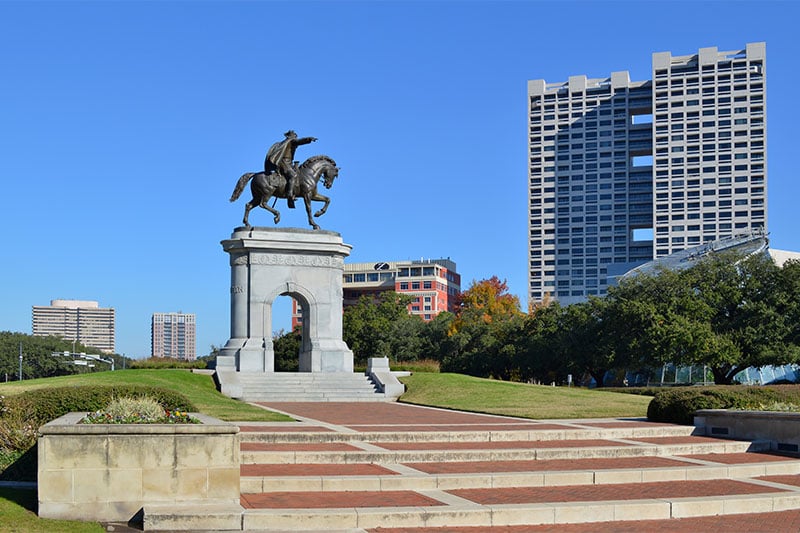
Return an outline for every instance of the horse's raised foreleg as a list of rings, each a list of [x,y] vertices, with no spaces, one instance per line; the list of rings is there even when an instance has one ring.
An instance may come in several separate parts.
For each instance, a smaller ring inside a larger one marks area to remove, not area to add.
[[[328,207],[330,203],[330,198],[317,192],[313,196],[311,199],[313,201],[325,202],[324,203],[323,207],[314,214],[314,217],[319,217],[326,213]]]
[[[314,221],[311,214],[311,202],[312,198],[311,194],[307,194],[303,196],[303,198],[309,224],[315,229],[315,230],[320,228]]]

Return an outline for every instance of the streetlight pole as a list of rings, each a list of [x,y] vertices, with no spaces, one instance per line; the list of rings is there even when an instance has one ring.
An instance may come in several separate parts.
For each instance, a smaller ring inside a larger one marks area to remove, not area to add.
[[[23,359],[22,348],[22,344],[20,341],[19,346],[19,381],[22,381],[23,378],[22,373],[22,365]]]

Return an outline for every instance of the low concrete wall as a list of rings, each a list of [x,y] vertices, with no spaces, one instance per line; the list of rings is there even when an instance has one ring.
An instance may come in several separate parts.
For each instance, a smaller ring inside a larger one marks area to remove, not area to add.
[[[390,369],[388,357],[381,358],[369,358],[368,360],[366,373],[383,394],[384,393],[387,399],[395,400],[401,396],[405,391],[405,386],[399,381],[394,373]]]
[[[49,518],[103,521],[129,521],[147,504],[208,505],[239,504],[239,480],[240,476],[238,427],[201,414],[193,414],[202,424],[137,424],[121,425],[77,424],[85,413],[70,413],[41,427],[38,442],[38,484],[39,516]]]
[[[744,440],[755,440],[770,441],[770,450],[794,453],[800,452],[800,413],[792,412],[752,411],[743,411],[714,409],[697,411],[694,418],[695,426],[699,428],[704,428],[704,434],[710,436]]]

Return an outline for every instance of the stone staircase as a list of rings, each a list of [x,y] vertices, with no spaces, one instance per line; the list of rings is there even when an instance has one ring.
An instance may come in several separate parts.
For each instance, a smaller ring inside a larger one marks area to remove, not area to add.
[[[384,395],[366,375],[348,372],[336,373],[256,373],[222,372],[219,378],[229,389],[233,383],[237,388],[237,392],[233,397],[252,402],[282,402],[287,401],[310,402],[356,402],[393,400]]]
[[[362,412],[374,414],[370,420],[342,423],[342,419],[315,420],[301,404],[270,404],[274,409],[298,414],[299,423],[245,423],[241,424],[241,514],[229,516],[228,528],[255,531],[404,531],[430,531],[445,530],[486,531],[501,527],[543,524],[592,524],[605,531],[614,531],[614,525],[645,521],[636,530],[647,531],[664,521],[674,524],[697,517],[780,512],[800,509],[800,459],[768,452],[768,443],[726,440],[697,435],[694,427],[655,424],[634,420],[533,421],[423,409],[395,404],[362,404]],[[145,519],[146,529],[185,529],[186,517],[175,512],[151,513]],[[397,420],[387,407],[417,409],[417,414],[438,416],[435,422],[415,422],[413,417]],[[353,404],[330,404],[328,414],[353,408]]]

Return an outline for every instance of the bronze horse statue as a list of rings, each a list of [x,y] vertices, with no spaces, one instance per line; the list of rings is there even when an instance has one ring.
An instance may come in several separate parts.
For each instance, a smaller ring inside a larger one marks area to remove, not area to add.
[[[314,221],[311,214],[311,201],[324,202],[324,206],[312,216],[319,217],[325,213],[330,203],[330,198],[317,192],[318,181],[324,176],[324,187],[330,189],[339,171],[334,160],[326,155],[317,155],[309,158],[297,168],[298,181],[294,185],[294,190],[298,198],[302,197],[304,201],[309,223],[315,230],[320,228]],[[268,205],[268,200],[273,197],[278,198],[286,198],[286,179],[275,172],[268,174],[264,172],[257,173],[245,173],[239,179],[230,199],[231,203],[239,198],[247,183],[251,182],[252,199],[246,204],[243,220],[245,227],[251,227],[248,221],[249,211],[255,207],[260,206],[272,213],[276,224],[280,221],[280,212]]]

